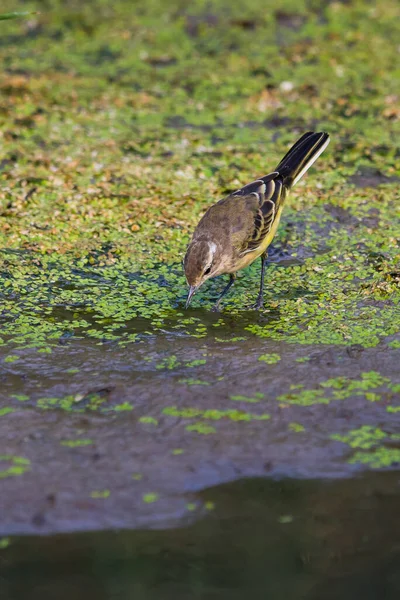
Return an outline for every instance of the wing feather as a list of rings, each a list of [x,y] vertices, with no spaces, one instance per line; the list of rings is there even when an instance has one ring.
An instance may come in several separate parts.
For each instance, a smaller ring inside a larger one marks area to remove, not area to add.
[[[286,194],[286,190],[278,174],[274,174],[274,179],[271,178],[266,184],[262,179],[246,187],[250,192],[258,197],[259,201],[259,206],[254,215],[254,222],[252,234],[243,244],[241,250],[242,255],[255,251],[262,245],[272,228],[280,206]],[[264,189],[262,194],[260,189],[263,184]]]

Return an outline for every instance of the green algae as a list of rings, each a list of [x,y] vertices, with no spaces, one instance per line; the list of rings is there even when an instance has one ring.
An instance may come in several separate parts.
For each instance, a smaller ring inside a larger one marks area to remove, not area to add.
[[[130,8],[121,0],[114,2],[112,11],[100,0],[89,4],[79,19],[64,2],[49,0],[49,11],[29,23],[4,21],[1,28],[6,42],[0,49],[6,68],[1,80],[2,170],[0,174],[0,218],[2,329],[8,345],[35,347],[44,353],[71,337],[93,337],[101,344],[112,340],[123,347],[164,330],[181,331],[195,338],[206,338],[210,327],[182,310],[186,288],[180,263],[190,232],[208,204],[220,196],[272,168],[294,138],[316,124],[332,133],[332,144],[288,202],[276,240],[302,263],[281,268],[271,263],[267,276],[264,322],[242,317],[255,295],[259,269],[256,264],[241,274],[223,310],[237,318],[233,334],[222,321],[217,323],[220,342],[241,342],[245,333],[293,343],[376,346],[381,339],[399,332],[399,227],[394,199],[400,174],[396,143],[400,129],[396,99],[400,88],[396,77],[399,4],[394,0],[376,2],[373,17],[355,3],[329,3],[322,6],[288,0],[284,9],[303,18],[296,29],[283,28],[274,11],[267,11],[255,0],[241,7],[219,0],[208,8],[198,0],[183,8],[177,0],[164,5],[160,0],[141,5],[132,22]],[[193,307],[208,310],[221,282],[210,282],[194,299]],[[376,172],[377,187],[359,188],[353,184],[363,168]],[[379,66],[370,61],[371,52],[380,57]],[[237,24],[244,20],[255,25],[247,29]],[[165,18],[160,36],[160,9]],[[396,339],[387,346],[396,350]]]
[[[304,389],[304,385],[295,386],[291,386],[291,392],[276,397],[278,401],[284,404],[296,404],[302,406],[311,406],[315,404],[328,404],[332,401],[337,400],[344,400],[356,396],[361,396],[370,402],[378,402],[382,399],[382,394],[376,391],[370,390],[381,390],[384,386],[393,391],[397,388],[397,384],[393,384],[390,379],[375,371],[362,372],[359,379],[353,379],[346,377],[338,377],[328,379],[319,383],[319,387],[314,389]]]
[[[284,524],[288,524],[293,522],[293,515],[281,515],[278,519],[279,523]]]
[[[288,428],[289,430],[297,433],[301,433],[305,431],[305,427],[299,423],[294,422],[290,422],[292,423],[289,423]]]
[[[359,450],[348,460],[349,464],[364,464],[374,468],[384,468],[400,462],[400,450],[395,447],[390,447],[391,444],[397,444],[400,440],[400,434],[392,434],[385,432],[378,428],[366,425],[350,431],[346,434],[336,434],[329,436],[334,440],[339,441],[353,448]],[[368,452],[363,451],[368,450]]]
[[[157,426],[158,424],[158,420],[153,417],[149,416],[143,416],[139,418],[139,422],[145,424],[149,424]]]
[[[314,405],[315,404],[329,404],[330,400],[329,398],[325,396],[324,391],[319,389],[311,389],[309,390],[303,390],[299,392],[290,392],[286,394],[283,394],[277,397],[277,401],[283,404],[293,404],[305,407]]]
[[[30,398],[28,395],[24,394],[13,394],[12,393],[11,398],[18,400],[16,401],[24,402],[29,400]]]
[[[371,468],[378,469],[400,464],[400,449],[381,447],[372,452],[357,452],[349,461],[350,464],[362,464],[367,465]]]
[[[258,415],[238,410],[212,410],[214,409],[205,410],[194,408],[179,408],[174,406],[163,408],[163,414],[169,416],[185,418],[196,418],[200,417],[206,420],[218,421],[222,419],[228,419],[237,422],[262,421],[270,419],[270,415],[266,414]]]
[[[205,381],[198,379],[190,378],[186,378],[184,379],[180,379],[178,382],[182,384],[185,384],[190,386],[197,385],[201,385],[206,386],[210,385],[210,382]]]
[[[36,407],[42,410],[62,410],[68,412],[84,412],[85,410],[92,411],[97,411],[101,409],[106,400],[97,394],[88,394],[87,396],[77,395],[79,396],[69,395],[59,398],[56,397],[40,398],[36,401]],[[129,410],[132,408],[129,404],[129,408],[122,408],[114,407],[115,410]]]
[[[14,409],[11,407],[2,407],[4,408],[0,408],[0,417],[5,416],[9,414],[14,412]]]
[[[111,494],[110,490],[104,489],[106,490],[95,490],[90,493],[90,497],[94,499],[104,499],[108,498]]]
[[[156,369],[166,369],[170,370],[174,369],[180,365],[180,363],[175,355],[170,355],[172,356],[167,357],[160,362],[160,363],[156,365]]]
[[[130,403],[126,402],[121,404],[108,408],[111,410],[118,412],[130,411],[134,408]]]
[[[217,433],[217,431],[215,427],[211,426],[206,423],[201,422],[197,422],[190,425],[186,426],[186,431],[200,433],[198,434],[208,435]]]
[[[206,364],[206,360],[204,359],[196,359],[194,360],[185,362],[185,366],[188,367],[193,367],[200,366]]]
[[[388,346],[391,348],[395,349],[399,349],[400,347],[400,340],[394,340],[390,342],[389,341]]]
[[[5,537],[1,537],[0,540],[0,550],[3,550],[10,546],[11,541],[10,538]]]
[[[260,356],[259,356],[258,360],[262,362],[264,362],[268,364],[274,364],[278,363],[281,359],[280,355],[275,353],[270,353],[268,354],[264,354]]]
[[[30,460],[24,457],[9,455],[0,455],[0,479],[9,477],[22,475],[30,470]],[[6,463],[5,465],[2,463]]]
[[[151,492],[147,492],[149,493],[144,494],[142,498],[144,503],[150,504],[155,502],[159,499],[159,495],[157,493]]]
[[[20,356],[16,355],[9,355],[5,357],[4,360],[5,363],[12,363],[19,360],[20,358]]]
[[[264,398],[264,394],[262,393],[256,393],[255,392],[254,397],[249,397],[242,395],[231,395],[230,398],[231,400],[235,401],[253,403],[257,403]]]
[[[371,426],[362,426],[361,428],[351,431],[346,435],[334,434],[330,436],[332,440],[344,442],[353,448],[369,449],[379,444],[381,440],[386,438],[387,434],[379,429]]]
[[[71,448],[75,448],[88,446],[93,444],[93,441],[89,439],[79,439],[75,440],[63,440],[59,443],[63,446]]]

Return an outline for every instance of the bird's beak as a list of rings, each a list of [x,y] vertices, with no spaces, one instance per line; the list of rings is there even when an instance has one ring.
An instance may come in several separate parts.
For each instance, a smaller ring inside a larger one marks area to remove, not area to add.
[[[199,286],[190,286],[190,287],[187,298],[185,308],[187,309],[189,306],[192,298],[196,291],[198,287]]]

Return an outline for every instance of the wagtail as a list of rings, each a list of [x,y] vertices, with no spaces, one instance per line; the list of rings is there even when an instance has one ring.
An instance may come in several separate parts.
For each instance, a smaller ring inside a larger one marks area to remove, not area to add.
[[[306,132],[290,149],[273,172],[239,189],[210,207],[199,222],[195,230],[184,259],[184,268],[187,281],[190,287],[186,304],[187,309],[194,294],[206,280],[225,273],[230,275],[229,282],[223,290],[213,308],[218,311],[219,303],[234,283],[237,271],[251,264],[256,258],[261,257],[261,279],[259,292],[255,308],[260,309],[263,304],[263,292],[267,250],[273,239],[278,227],[285,199],[291,187],[295,185],[312,165],[329,144],[329,134],[322,132]]]

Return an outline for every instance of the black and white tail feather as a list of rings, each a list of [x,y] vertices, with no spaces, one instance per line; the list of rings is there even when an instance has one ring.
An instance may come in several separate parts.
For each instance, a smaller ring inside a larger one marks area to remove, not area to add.
[[[258,198],[259,209],[255,216],[253,233],[251,237],[245,241],[241,250],[242,255],[250,253],[262,246],[263,242],[270,232],[276,219],[279,219],[280,209],[289,191],[301,178],[317,159],[327,146],[330,140],[328,134],[323,132],[316,133],[312,132],[307,132],[293,145],[277,166],[275,171],[247,185],[232,194],[235,196],[245,196],[254,195]]]
[[[285,187],[287,191],[299,181],[327,147],[330,141],[329,135],[324,132],[307,132],[294,144],[280,162],[274,171],[259,179],[238,189],[233,195],[245,196],[254,193],[261,194],[267,198],[272,198],[272,195],[276,196],[274,186],[270,182],[280,183],[280,189]],[[269,195],[269,191],[273,192]]]

